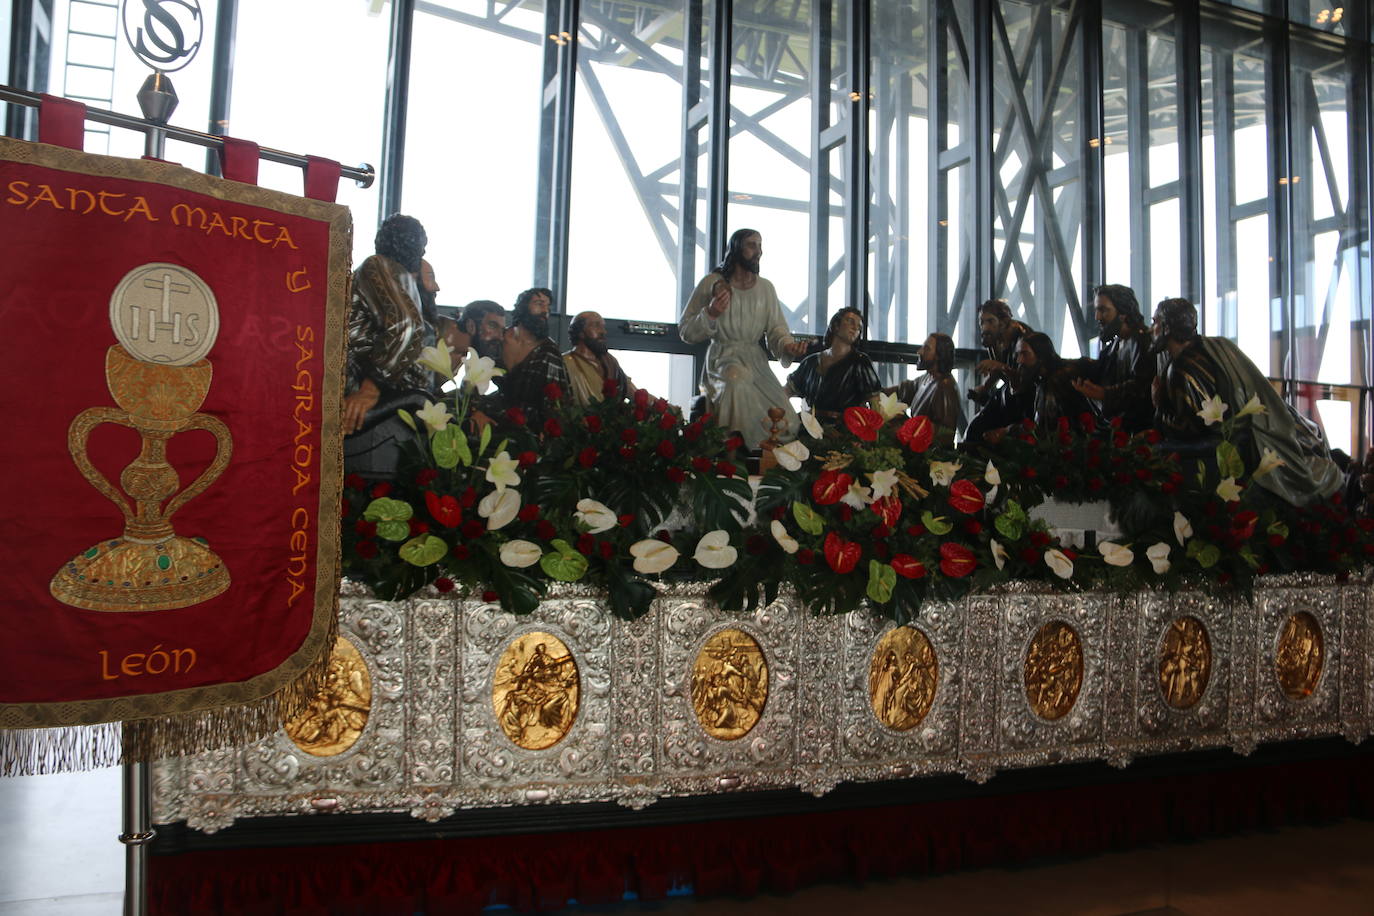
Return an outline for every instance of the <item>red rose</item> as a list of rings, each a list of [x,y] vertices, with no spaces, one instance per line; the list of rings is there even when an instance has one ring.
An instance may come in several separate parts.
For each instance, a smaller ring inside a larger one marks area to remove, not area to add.
[[[876,540],[881,540],[890,536],[892,531],[887,525],[880,523],[870,528],[870,537]]]
[[[603,381],[602,390],[603,397],[612,397],[616,395],[618,391],[618,382],[614,379],[608,378]]]
[[[1036,479],[1038,473],[1035,467],[1025,467],[1021,473],[1022,477],[1029,479]]]
[[[863,441],[870,442],[876,441],[878,433],[884,422],[880,413],[866,407],[857,406],[848,408],[843,413],[844,422],[848,429],[858,438]]]
[[[483,602],[492,603],[499,601],[500,596],[499,593],[493,590],[485,590],[482,594],[481,598]]]
[[[512,424],[516,426],[522,427],[526,426],[528,421],[525,413],[521,407],[510,407],[505,412],[505,418]]]
[[[674,466],[667,469],[666,475],[669,480],[675,483],[682,483],[686,478],[686,472],[682,468]]]
[[[344,483],[346,488],[360,490],[366,488],[366,481],[361,475],[354,473],[350,473],[345,479]]]
[[[773,520],[782,520],[786,517],[787,511],[785,506],[775,506],[769,513],[770,518]]]
[[[950,494],[948,498],[948,504],[957,511],[966,514],[972,514],[978,512],[984,507],[985,501],[984,496],[977,486],[967,479],[960,479],[953,482],[950,487]]]
[[[1147,459],[1151,456],[1152,452],[1147,446],[1140,446],[1136,448],[1135,453],[1137,457],[1143,460]]]
[[[1171,482],[1166,482],[1161,485],[1161,492],[1167,495],[1174,493],[1177,489],[1177,485],[1170,481]]]
[[[1056,428],[1059,433],[1064,434],[1068,434],[1070,430],[1070,420],[1065,416],[1059,416],[1056,421]]]
[[[453,495],[445,494],[441,496],[432,491],[426,491],[425,496],[426,506],[431,517],[443,527],[450,528],[457,526],[462,520],[462,510]]]
[[[798,562],[802,565],[812,565],[814,561],[814,552],[808,548],[803,548],[796,554]]]
[[[826,470],[821,473],[813,484],[812,491],[812,498],[818,505],[830,505],[839,501],[848,491],[854,480],[851,476],[837,470]]]
[[[1089,491],[1096,492],[1102,489],[1105,484],[1104,480],[1100,477],[1093,477],[1088,482]]]
[[[431,468],[425,468],[416,473],[414,480],[416,485],[422,487],[426,487],[438,477],[438,470]]]
[[[598,546],[598,552],[603,560],[610,560],[614,555],[614,545],[608,541],[602,541]]]
[[[633,412],[634,421],[639,422],[644,421],[648,415],[647,410],[643,407],[636,407]]]
[[[828,565],[838,574],[847,574],[855,568],[862,554],[862,550],[859,544],[845,540],[832,530],[826,537],[823,546],[824,555]]]
[[[1034,432],[1036,428],[1036,425],[1034,420],[1030,418],[1023,418],[1021,424],[1024,430],[1028,432]]]
[[[676,415],[669,413],[663,413],[660,418],[657,425],[660,430],[670,430],[676,425],[677,421]]]
[[[1151,428],[1153,429],[1147,429],[1144,433],[1145,440],[1151,445],[1158,444],[1162,438],[1161,434],[1158,430]]]
[[[428,532],[429,528],[428,524],[416,518],[412,517],[408,521],[410,536],[414,537]]]
[[[914,557],[906,554],[896,554],[891,559],[890,564],[896,573],[904,578],[913,579],[923,578],[926,574],[926,569],[922,563]]]
[[[839,513],[842,522],[848,522],[852,519],[853,513],[853,509],[847,504],[841,504],[839,507]]]
[[[972,551],[964,545],[953,542],[944,542],[940,548],[940,567],[943,574],[952,578],[961,578],[970,574],[977,566],[976,558]]]
[[[661,530],[653,536],[664,543],[672,545],[672,536],[667,530]]]
[[[590,468],[595,465],[599,456],[598,450],[593,447],[589,446],[584,448],[580,451],[577,459],[579,464],[586,468]]]
[[[980,534],[982,529],[981,524],[977,519],[967,519],[964,525],[964,529],[967,534],[974,536]]]
[[[618,453],[624,460],[629,461],[635,459],[637,455],[636,449],[632,446],[625,445],[618,448]]]
[[[618,515],[617,520],[620,527],[626,527],[633,523],[636,517],[635,513],[628,513],[624,514]]]
[[[463,544],[456,544],[451,550],[451,555],[460,561],[468,559],[470,552],[468,547]]]
[[[461,534],[465,539],[472,540],[479,538],[485,533],[485,525],[480,521],[474,519],[470,519],[462,523],[461,528]]]
[[[540,507],[536,504],[531,503],[523,505],[518,513],[519,520],[527,522],[536,520],[540,514]]]
[[[684,436],[687,442],[694,442],[698,440],[703,433],[703,424],[699,421],[694,421],[684,428]]]
[[[875,501],[869,506],[870,510],[882,520],[884,525],[895,530],[897,522],[902,514],[903,508],[901,501],[895,494],[891,494]]]
[[[933,441],[934,430],[932,421],[927,416],[918,416],[907,419],[898,430],[896,435],[899,442],[914,452],[921,453],[927,450]]]
[[[707,457],[699,456],[692,459],[691,463],[692,469],[699,473],[705,473],[710,470],[712,463]]]
[[[447,577],[440,576],[435,580],[434,585],[437,590],[442,593],[447,593],[453,591],[455,584],[453,580]]]
[[[663,414],[667,412],[670,406],[668,401],[663,398],[658,398],[653,405],[653,409],[658,413]]]
[[[1020,554],[1022,561],[1028,564],[1034,565],[1039,561],[1040,557],[1039,553],[1033,548],[1028,547],[1023,549]]]
[[[589,431],[593,433],[599,433],[602,428],[602,421],[600,417],[595,415],[585,415],[584,422]]]
[[[1113,434],[1113,446],[1119,449],[1127,447],[1129,441],[1129,435],[1125,432],[1119,429]]]
[[[1146,468],[1141,468],[1136,470],[1135,475],[1138,480],[1143,481],[1149,481],[1152,477],[1152,472]]]
[[[548,521],[542,519],[536,524],[535,531],[535,536],[541,540],[552,540],[556,535],[556,529],[554,525]]]
[[[1033,531],[1030,536],[1031,544],[1038,549],[1042,549],[1050,544],[1051,540],[1050,535],[1042,531]]]
[[[622,442],[628,445],[636,444],[638,439],[638,431],[633,428],[626,428],[621,430],[620,435]]]
[[[1086,411],[1079,414],[1078,418],[1079,424],[1084,432],[1092,432],[1096,425],[1095,417],[1089,412]]]
[[[547,399],[554,401],[560,401],[564,394],[562,387],[557,382],[550,382],[544,386],[544,394]]]
[[[1281,534],[1271,534],[1268,538],[1268,543],[1271,548],[1276,548],[1280,547],[1284,544],[1286,539]]]
[[[670,440],[663,440],[657,446],[656,451],[659,456],[666,459],[671,459],[675,457],[676,453],[676,448],[674,443]]]
[[[391,491],[392,487],[391,483],[383,481],[378,483],[373,486],[370,492],[371,498],[376,499],[386,497]]]
[[[922,536],[927,533],[924,525],[918,523],[910,525],[906,528],[906,532],[909,536],[916,537]]]
[[[465,509],[470,508],[476,501],[476,492],[474,487],[469,486],[459,495],[458,500],[461,507]]]
[[[518,463],[521,468],[528,467],[534,464],[538,459],[538,454],[530,449],[521,453],[518,457]]]
[[[1069,484],[1068,478],[1063,475],[1056,475],[1052,483],[1055,490],[1063,490],[1067,488]]]
[[[650,396],[648,391],[641,388],[636,391],[633,398],[635,406],[639,408],[643,408],[647,406],[649,402]]]
[[[355,546],[355,552],[365,559],[370,559],[375,557],[378,553],[378,546],[376,542],[371,540],[359,541]]]
[[[360,519],[355,524],[354,529],[356,533],[362,537],[367,538],[375,537],[377,528],[376,523]]]
[[[589,556],[596,550],[596,539],[589,533],[583,533],[576,538],[575,547],[580,553]]]
[[[744,443],[743,439],[737,435],[733,435],[725,441],[723,448],[728,451],[733,451],[743,447]]]
[[[725,477],[734,477],[737,470],[736,466],[729,462],[723,460],[716,463],[716,471],[718,475]]]
[[[554,438],[561,437],[563,430],[561,425],[556,418],[550,417],[544,422],[543,429],[545,435]]]

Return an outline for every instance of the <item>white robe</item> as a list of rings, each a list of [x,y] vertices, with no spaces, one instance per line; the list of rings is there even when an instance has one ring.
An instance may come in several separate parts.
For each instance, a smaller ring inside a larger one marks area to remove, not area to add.
[[[699,283],[685,309],[679,326],[682,339],[689,344],[709,341],[702,384],[710,410],[719,424],[728,430],[739,430],[749,448],[755,448],[768,437],[770,424],[767,414],[770,407],[782,407],[785,417],[779,422],[781,442],[794,439],[800,422],[782,386],[771,370],[759,341],[766,338],[769,351],[780,358],[784,368],[791,363],[783,348],[793,341],[772,283],[760,277],[751,289],[732,288],[731,306],[718,318],[712,318],[705,309],[712,299],[712,288],[721,276],[713,272]]]

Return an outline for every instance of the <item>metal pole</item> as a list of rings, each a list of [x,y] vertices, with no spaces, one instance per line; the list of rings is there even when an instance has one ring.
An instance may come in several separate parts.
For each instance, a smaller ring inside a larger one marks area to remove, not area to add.
[[[147,845],[157,835],[151,824],[151,800],[149,766],[146,762],[127,762],[122,765],[123,783],[123,831],[118,838],[125,846],[125,873],[124,916],[147,916]]]

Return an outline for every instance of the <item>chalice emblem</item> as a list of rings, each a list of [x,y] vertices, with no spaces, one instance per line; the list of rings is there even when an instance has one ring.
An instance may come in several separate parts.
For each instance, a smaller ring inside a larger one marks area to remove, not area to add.
[[[118,407],[94,406],[79,413],[69,427],[68,444],[74,463],[89,483],[118,507],[124,518],[123,535],[102,540],[62,566],[51,581],[51,594],[64,604],[97,611],[146,611],[188,607],[220,594],[229,586],[230,574],[204,538],[177,536],[172,525],[172,515],[219,478],[232,457],[232,437],[222,420],[198,412],[208,392],[214,371],[207,357],[220,328],[217,304],[211,288],[190,269],[167,263],[147,263],[127,273],[110,298],[110,321],[118,342],[106,352],[105,371],[108,388]],[[118,489],[91,463],[87,449],[90,433],[104,422],[130,427],[141,435],[141,453],[121,472]],[[216,457],[190,485],[182,489],[180,477],[166,458],[167,443],[176,433],[204,430],[217,439]]]

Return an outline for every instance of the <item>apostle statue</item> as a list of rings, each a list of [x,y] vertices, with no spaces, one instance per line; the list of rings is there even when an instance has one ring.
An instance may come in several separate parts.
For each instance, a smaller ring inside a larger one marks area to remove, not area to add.
[[[927,337],[918,354],[918,368],[925,371],[920,378],[903,385],[899,392],[900,399],[910,402],[910,415],[929,417],[936,427],[938,437],[951,444],[956,432],[963,432],[966,423],[957,384],[953,378],[955,347],[953,339],[948,334],[932,333]]]
[[[984,357],[977,365],[977,373],[984,378],[982,383],[968,392],[968,398],[979,406],[969,425],[965,441],[975,446],[983,442],[985,433],[1011,425],[1030,415],[1033,409],[1029,401],[1029,389],[1015,390],[1012,383],[1017,373],[1015,366],[1017,346],[1021,338],[1031,330],[1027,325],[1014,319],[1008,303],[1001,299],[989,299],[979,307],[979,325]]]
[[[865,330],[863,315],[857,309],[846,307],[837,311],[830,321],[824,340],[824,349],[805,356],[788,378],[787,392],[805,400],[810,410],[825,422],[836,423],[846,408],[865,404],[883,388],[871,359],[856,347]]]
[[[1327,498],[1340,489],[1344,481],[1319,428],[1282,400],[1264,375],[1230,339],[1198,335],[1196,308],[1185,298],[1164,299],[1157,307],[1152,323],[1153,349],[1165,362],[1154,385],[1157,427],[1167,436],[1184,443],[1193,442],[1207,446],[1216,439],[1222,414],[1217,400],[1227,408],[1224,417],[1238,418],[1230,436],[1250,472],[1254,472],[1264,458],[1282,463],[1253,478],[1256,485],[1292,505],[1301,506]],[[1240,415],[1253,397],[1263,409]]]
[[[512,325],[504,333],[501,361],[506,373],[494,380],[499,390],[491,405],[491,409],[508,410],[514,407],[521,409],[534,428],[540,428],[549,415],[548,385],[557,384],[563,395],[568,395],[570,383],[560,350],[548,334],[554,293],[546,288],[533,288],[522,293],[517,298],[512,314]]]
[[[573,348],[563,353],[563,360],[571,383],[572,395],[579,406],[585,408],[590,402],[602,400],[610,390],[614,397],[620,398],[633,394],[636,388],[626,375],[616,358],[609,351],[605,321],[596,311],[584,311],[575,316],[569,326],[569,338]]]
[[[799,422],[781,385],[768,366],[768,358],[759,342],[766,339],[768,351],[785,365],[805,354],[807,344],[792,338],[772,283],[759,275],[763,239],[757,231],[741,228],[732,235],[721,263],[699,283],[685,307],[679,326],[682,339],[691,344],[708,343],[702,382],[708,409],[725,429],[739,432],[751,450],[769,436],[768,408],[777,407],[784,410],[782,438],[793,439]]]
[[[1074,382],[1077,391],[1091,399],[1095,414],[1105,423],[1120,416],[1122,428],[1129,432],[1137,432],[1152,426],[1154,413],[1148,395],[1155,375],[1155,360],[1150,352],[1151,339],[1134,292],[1128,286],[1112,284],[1096,288],[1095,316],[1099,324],[1100,352],[1084,377]]]

